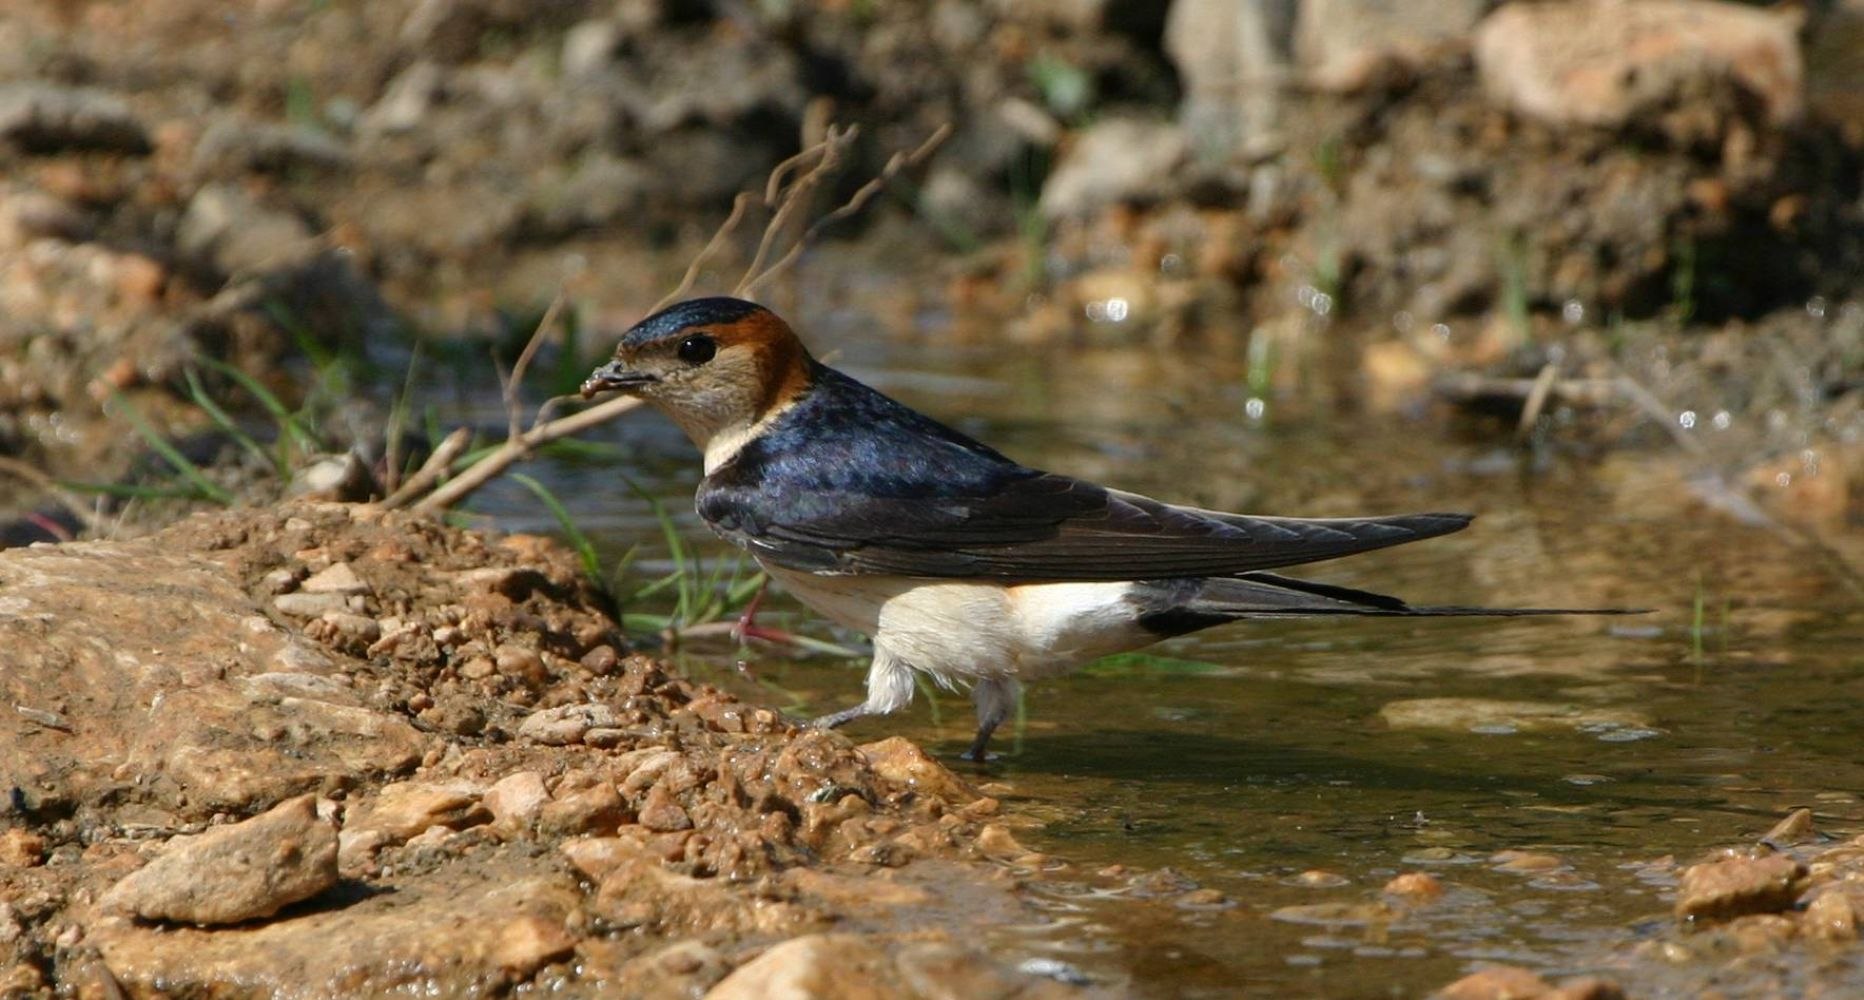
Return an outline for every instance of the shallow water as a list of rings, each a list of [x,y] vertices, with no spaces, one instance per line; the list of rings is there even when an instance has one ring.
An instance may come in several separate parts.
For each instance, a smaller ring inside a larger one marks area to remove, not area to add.
[[[1072,861],[1074,874],[1116,864],[1182,874],[1109,895],[1105,881],[1071,876],[1043,891],[1056,919],[1003,941],[1021,953],[1061,959],[1150,995],[1420,996],[1484,960],[1514,961],[1554,974],[1607,970],[1609,946],[1666,922],[1674,870],[1665,863],[1759,836],[1792,806],[1813,806],[1821,829],[1855,833],[1864,823],[1864,762],[1855,749],[1864,730],[1864,617],[1857,594],[1798,543],[1769,530],[1736,525],[1694,503],[1668,456],[1521,455],[1486,438],[1459,439],[1439,421],[1362,413],[1338,392],[1262,396],[1239,364],[1191,352],[942,346],[936,316],[919,342],[880,341],[842,317],[813,345],[856,374],[1030,463],[1197,505],[1292,515],[1470,509],[1482,516],[1460,535],[1314,567],[1306,576],[1431,603],[1653,607],[1641,618],[1280,622],[1215,629],[1034,687],[982,780],[1002,783],[1008,812],[1040,823],[1018,833],[1029,847]],[[670,425],[642,416],[605,432],[631,452],[625,465],[544,463],[541,474],[611,557],[657,531],[648,506],[620,485],[625,472],[709,542],[689,514],[698,461]],[[863,662],[753,655],[748,679],[726,650],[686,650],[693,672],[805,715],[858,701]],[[968,743],[971,713],[963,696],[940,693],[899,716],[849,727],[857,741],[902,732],[947,755]],[[1562,706],[1593,721],[1544,730],[1492,717],[1411,728],[1388,721],[1427,698]],[[1432,905],[1369,912],[1387,879],[1410,870],[1434,872],[1447,891]],[[476,504],[513,527],[551,528],[526,493],[504,486]],[[1694,995],[1687,975],[1618,970],[1637,995]],[[860,637],[833,633],[778,597],[774,621],[851,644]],[[664,547],[642,545],[636,578],[665,573]],[[1223,893],[1221,905],[1181,901],[1191,883]],[[1554,856],[1508,868],[1494,856],[1512,849]]]

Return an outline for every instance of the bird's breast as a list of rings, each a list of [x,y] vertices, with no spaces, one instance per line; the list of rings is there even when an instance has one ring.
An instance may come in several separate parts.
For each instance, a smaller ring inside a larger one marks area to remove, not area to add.
[[[1157,639],[1138,625],[1139,609],[1127,598],[1133,584],[1116,582],[1004,584],[999,582],[854,575],[816,575],[772,566],[772,578],[808,606],[837,623],[873,636],[874,642],[911,666],[942,676],[958,678],[1009,676],[1027,680],[1061,673],[1097,657],[1137,648]]]

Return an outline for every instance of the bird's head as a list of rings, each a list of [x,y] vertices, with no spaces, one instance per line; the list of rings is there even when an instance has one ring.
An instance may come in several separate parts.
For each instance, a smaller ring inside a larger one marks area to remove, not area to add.
[[[667,414],[705,453],[708,472],[729,458],[761,425],[793,403],[809,387],[811,362],[808,353],[787,323],[762,306],[735,298],[717,297],[682,301],[643,320],[623,334],[611,361],[595,370],[581,387],[585,399],[602,391],[617,390],[642,397]]]

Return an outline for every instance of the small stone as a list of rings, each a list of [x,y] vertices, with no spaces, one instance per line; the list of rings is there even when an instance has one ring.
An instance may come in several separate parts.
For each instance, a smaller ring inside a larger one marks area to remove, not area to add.
[[[140,154],[150,151],[149,135],[125,102],[113,94],[87,88],[69,88],[37,83],[10,83],[0,88],[0,142],[30,153],[48,153],[68,149],[98,149]]]
[[[872,770],[884,780],[954,804],[971,802],[980,796],[953,772],[925,753],[919,746],[904,738],[896,736],[857,747]]]
[[[1405,872],[1388,881],[1383,890],[1386,894],[1404,897],[1418,901],[1428,901],[1442,896],[1444,889],[1440,880],[1435,876],[1427,872]]]
[[[817,998],[821,1000],[882,1000],[906,994],[901,989],[880,985],[887,982],[890,965],[884,953],[862,936],[851,934],[811,934],[777,944],[755,959],[739,967],[705,995],[707,1000],[771,1000],[775,998]]]
[[[976,838],[975,845],[979,851],[987,856],[1000,858],[1017,857],[1027,853],[1027,848],[1020,844],[1005,826],[993,823],[982,827]]]
[[[1453,982],[1435,994],[1436,1000],[1541,1000],[1554,989],[1548,982],[1529,970],[1515,966],[1497,965],[1481,969]]]
[[[620,661],[620,655],[612,646],[602,645],[591,649],[580,658],[579,662],[582,667],[597,676],[608,676],[614,672]]]
[[[1514,873],[1543,873],[1563,867],[1564,863],[1557,856],[1543,853],[1512,850],[1504,850],[1493,855],[1490,860],[1495,862],[1496,870]]]
[[[319,618],[342,636],[364,644],[374,643],[381,638],[382,631],[379,622],[374,618],[349,612],[326,612]]]
[[[496,666],[489,657],[480,656],[468,659],[459,669],[460,676],[467,679],[476,680],[486,679],[496,673]]]
[[[517,730],[520,737],[548,746],[562,746],[580,743],[590,729],[598,727],[616,727],[617,721],[614,711],[606,705],[598,703],[585,703],[540,710],[525,718]]]
[[[537,817],[538,828],[545,833],[561,836],[610,833],[627,818],[625,804],[612,784],[602,783],[560,796],[542,806]]]
[[[1296,884],[1312,888],[1334,888],[1349,884],[1350,880],[1339,874],[1318,869],[1310,869],[1295,876],[1293,880]]]
[[[1836,943],[1852,942],[1858,939],[1858,908],[1855,902],[1842,891],[1834,889],[1822,893],[1811,901],[1803,915],[1803,925],[1810,934],[1819,938]]]
[[[494,659],[496,668],[499,674],[533,684],[543,683],[548,677],[541,655],[535,650],[511,644],[503,644],[495,650]]]
[[[1802,890],[1807,873],[1805,866],[1793,858],[1782,855],[1771,855],[1760,858],[1733,857],[1689,867],[1681,876],[1675,912],[1680,920],[1725,919],[1746,914],[1779,912],[1791,907]]]
[[[371,588],[362,580],[348,563],[338,562],[304,580],[300,587],[301,591],[308,593],[352,595],[369,593]]]
[[[0,868],[8,867],[21,868],[35,867],[43,862],[46,842],[43,836],[30,830],[14,827],[0,833]]]
[[[1762,837],[1760,842],[1777,850],[1789,846],[1806,842],[1818,837],[1812,822],[1813,816],[1811,808],[1800,808],[1794,810],[1781,820]]]
[[[503,826],[526,827],[534,821],[550,797],[541,774],[530,770],[509,775],[495,783],[483,796],[482,802],[497,823]]]
[[[1044,183],[1038,206],[1047,218],[1082,217],[1123,202],[1147,200],[1162,195],[1167,180],[1175,175],[1187,149],[1183,132],[1174,123],[1111,118],[1089,127],[1062,158]]]
[[[347,598],[343,594],[294,592],[279,595],[274,600],[274,605],[279,611],[290,615],[309,618],[318,617],[331,612],[343,612],[348,610]]]
[[[433,826],[460,829],[488,821],[492,816],[480,802],[480,789],[465,783],[439,784],[399,782],[383,787],[375,798],[367,800],[351,814],[345,824],[345,830],[379,830],[392,842],[401,843]]]
[[[663,784],[656,784],[648,792],[639,812],[639,824],[649,830],[660,832],[670,832],[691,829],[693,825],[690,817],[685,810],[667,791]]]
[[[314,896],[333,886],[338,878],[338,838],[336,828],[316,817],[315,796],[296,797],[254,818],[195,836],[173,838],[157,859],[113,885],[100,902],[105,907],[147,919],[208,924],[230,924],[269,916],[288,905]]]

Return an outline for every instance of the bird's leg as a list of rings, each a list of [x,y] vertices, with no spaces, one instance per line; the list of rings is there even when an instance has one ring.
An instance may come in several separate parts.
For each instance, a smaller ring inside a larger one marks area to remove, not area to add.
[[[989,758],[987,747],[994,730],[1006,719],[1015,704],[1019,687],[1014,679],[1005,677],[980,679],[972,688],[972,697],[976,709],[978,727],[971,747],[960,757],[979,763],[985,763]]]
[[[867,679],[868,698],[859,705],[820,717],[812,721],[811,725],[818,728],[836,728],[854,720],[868,716],[889,714],[910,704],[914,693],[914,684],[911,668],[877,646]]]
[[[757,625],[755,619],[769,584],[769,577],[765,576],[758,588],[740,615],[731,633],[734,642],[741,645],[748,639],[756,639],[788,645],[794,643],[794,637],[786,631],[766,628]]]

